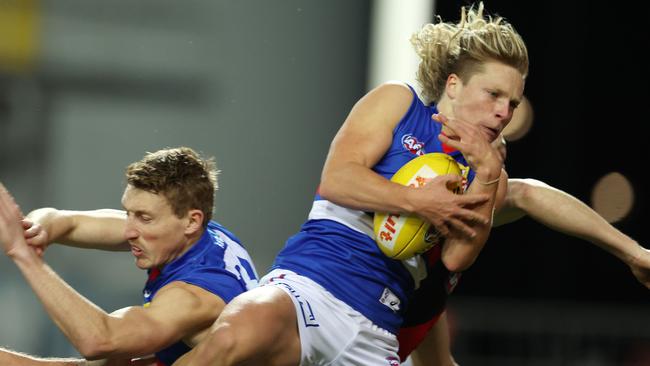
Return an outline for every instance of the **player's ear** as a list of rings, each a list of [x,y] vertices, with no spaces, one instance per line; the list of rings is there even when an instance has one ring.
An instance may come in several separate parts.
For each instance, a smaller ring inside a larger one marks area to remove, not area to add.
[[[192,234],[202,229],[203,225],[203,221],[205,216],[201,210],[197,209],[192,209],[188,211],[187,218],[188,218],[187,225],[185,230],[186,234]]]
[[[459,91],[459,88],[462,87],[462,82],[460,78],[457,74],[453,73],[451,73],[448,77],[445,86],[445,92],[450,99],[454,99],[457,95]]]

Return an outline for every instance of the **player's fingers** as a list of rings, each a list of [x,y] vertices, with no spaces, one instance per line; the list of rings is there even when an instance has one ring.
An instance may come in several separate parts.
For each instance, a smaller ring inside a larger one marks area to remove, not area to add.
[[[444,124],[445,123],[449,120],[443,114],[437,113],[436,114],[432,114],[431,118],[436,121]]]
[[[439,175],[433,178],[425,178],[424,181],[425,185],[434,184],[444,184],[447,189],[451,192],[457,193],[457,189],[461,188],[463,184],[463,177],[456,174],[442,174],[444,175]]]
[[[452,139],[443,134],[439,134],[438,137],[440,141],[446,145],[447,145],[458,150],[460,150],[463,146],[460,140]]]
[[[458,219],[452,218],[449,220],[450,226],[451,224],[452,229],[460,232],[472,238],[476,236],[477,234],[475,230],[469,225],[464,221]]]
[[[485,193],[467,193],[465,194],[459,195],[455,198],[457,203],[462,206],[473,206],[484,203],[488,201],[491,196]]]
[[[449,229],[446,223],[441,220],[437,219],[432,219],[434,220],[430,220],[430,222],[433,228],[439,232],[442,236],[445,236],[449,234]]]
[[[489,218],[486,216],[473,210],[467,209],[460,209],[456,215],[455,218],[462,221],[463,223],[487,225],[489,222]]]
[[[448,118],[441,114],[434,114],[430,117],[434,120],[440,123],[450,130],[452,135],[458,135],[458,132],[462,132],[464,126],[462,121],[452,118]]]
[[[47,245],[48,241],[47,237],[47,233],[43,231],[41,231],[35,235],[29,236],[25,236],[25,239],[28,245],[38,247],[44,247]]]
[[[25,227],[25,225],[23,225],[23,227],[25,230],[25,237],[28,238],[34,237],[38,235],[42,232],[42,228],[38,225],[30,225],[29,227]]]
[[[457,133],[461,133],[462,134],[466,133],[471,130],[477,128],[467,121],[456,118],[445,118],[440,120],[440,124],[441,123],[448,128],[453,130]]]
[[[34,251],[39,257],[43,257],[44,251],[45,250],[41,247],[32,247]]]
[[[431,180],[442,180],[448,185],[453,184],[451,185],[462,183],[463,177],[459,175],[455,174],[444,174],[436,177]]]
[[[22,223],[23,229],[27,230],[33,227],[33,221],[30,220],[26,218],[23,218]]]

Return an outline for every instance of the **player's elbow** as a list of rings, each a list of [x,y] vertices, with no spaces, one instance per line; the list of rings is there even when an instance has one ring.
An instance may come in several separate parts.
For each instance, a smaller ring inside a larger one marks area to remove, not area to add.
[[[97,336],[95,337],[89,337],[81,342],[77,347],[77,349],[82,356],[86,359],[90,360],[94,360],[107,358],[116,352],[115,343],[110,341],[107,337]]]
[[[321,197],[329,201],[336,202],[336,198],[338,197],[338,192],[336,183],[334,179],[331,179],[324,175],[321,180],[318,192]]]
[[[462,272],[468,269],[476,261],[476,256],[465,253],[461,253],[458,251],[443,251],[441,259],[445,267],[451,272]]]
[[[325,184],[325,180],[322,180],[320,185],[319,186],[318,193],[323,199],[330,200],[332,193],[329,184]]]
[[[462,272],[468,269],[473,264],[474,260],[470,260],[457,256],[459,257],[447,257],[442,259],[445,266],[450,272]]]
[[[546,183],[533,179],[510,179],[508,182],[508,197],[512,205],[517,208],[524,209],[536,201],[536,196],[541,188],[547,187]]]

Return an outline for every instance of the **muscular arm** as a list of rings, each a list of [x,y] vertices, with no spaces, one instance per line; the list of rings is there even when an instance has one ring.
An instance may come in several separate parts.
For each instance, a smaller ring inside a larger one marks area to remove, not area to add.
[[[17,255],[12,257],[52,319],[81,354],[87,359],[136,357],[151,354],[181,339],[210,326],[216,318],[225,304],[220,298],[200,288],[180,282],[174,282],[166,286],[158,292],[148,308],[138,306],[127,308],[109,315],[78,293],[57,276],[33,251],[29,250],[30,256]]]
[[[391,144],[393,130],[408,109],[413,99],[412,93],[406,86],[399,84],[384,84],[366,95],[355,105],[333,141],[321,176],[320,193],[323,197],[337,204],[354,209],[370,211],[417,214],[429,221],[444,234],[448,231],[448,225],[465,232],[474,232],[466,223],[467,219],[486,222],[488,219],[463,206],[485,201],[488,197],[471,195],[461,196],[451,194],[446,188],[445,180],[455,179],[447,176],[418,189],[403,186],[389,181],[376,173],[371,169],[383,156]]]
[[[537,221],[554,230],[589,241],[619,258],[629,266],[634,274],[646,287],[650,288],[650,251],[642,247],[634,240],[620,231],[610,224],[591,208],[576,198],[562,191],[552,187],[540,181],[532,179],[508,179],[508,191],[504,207],[495,217],[495,226],[511,222],[527,214]]]
[[[88,211],[79,211],[59,210],[52,208],[42,208],[32,211],[27,215],[27,219],[41,226],[47,237],[41,240],[47,243],[38,242],[34,245],[45,245],[51,243],[58,243],[78,247],[118,251],[129,250],[129,246],[124,239],[124,230],[126,219],[126,215],[124,211],[109,209],[104,209]]]
[[[493,225],[498,226],[512,222],[526,215],[554,230],[589,241],[614,255],[630,266],[631,270],[641,283],[650,289],[650,251],[642,247],[635,241],[615,228],[584,203],[572,196],[540,181],[532,179],[508,179],[505,198],[495,214]],[[427,335],[425,339],[411,355],[414,366],[437,365],[445,365],[452,361],[446,322],[441,318]]]
[[[158,291],[148,307],[131,307],[112,314],[108,314],[78,293],[59,277],[26,242],[21,224],[22,214],[6,189],[0,183],[0,244],[6,255],[12,259],[34,291],[51,318],[81,354],[88,359],[110,358],[117,359],[149,355],[185,337],[189,338],[194,334],[208,327],[215,321],[225,304],[219,297],[201,288],[181,282],[172,282]]]

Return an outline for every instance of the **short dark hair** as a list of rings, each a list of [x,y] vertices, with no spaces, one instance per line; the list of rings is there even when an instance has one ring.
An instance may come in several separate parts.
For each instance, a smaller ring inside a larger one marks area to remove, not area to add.
[[[129,165],[126,170],[127,183],[135,188],[141,189],[156,194],[162,194],[168,201],[175,215],[182,218],[190,209],[200,209],[204,214],[203,226],[206,227],[212,216],[215,192],[218,187],[217,178],[218,172],[213,158],[204,159],[190,147],[165,148],[155,152],[149,152],[140,160]]]

